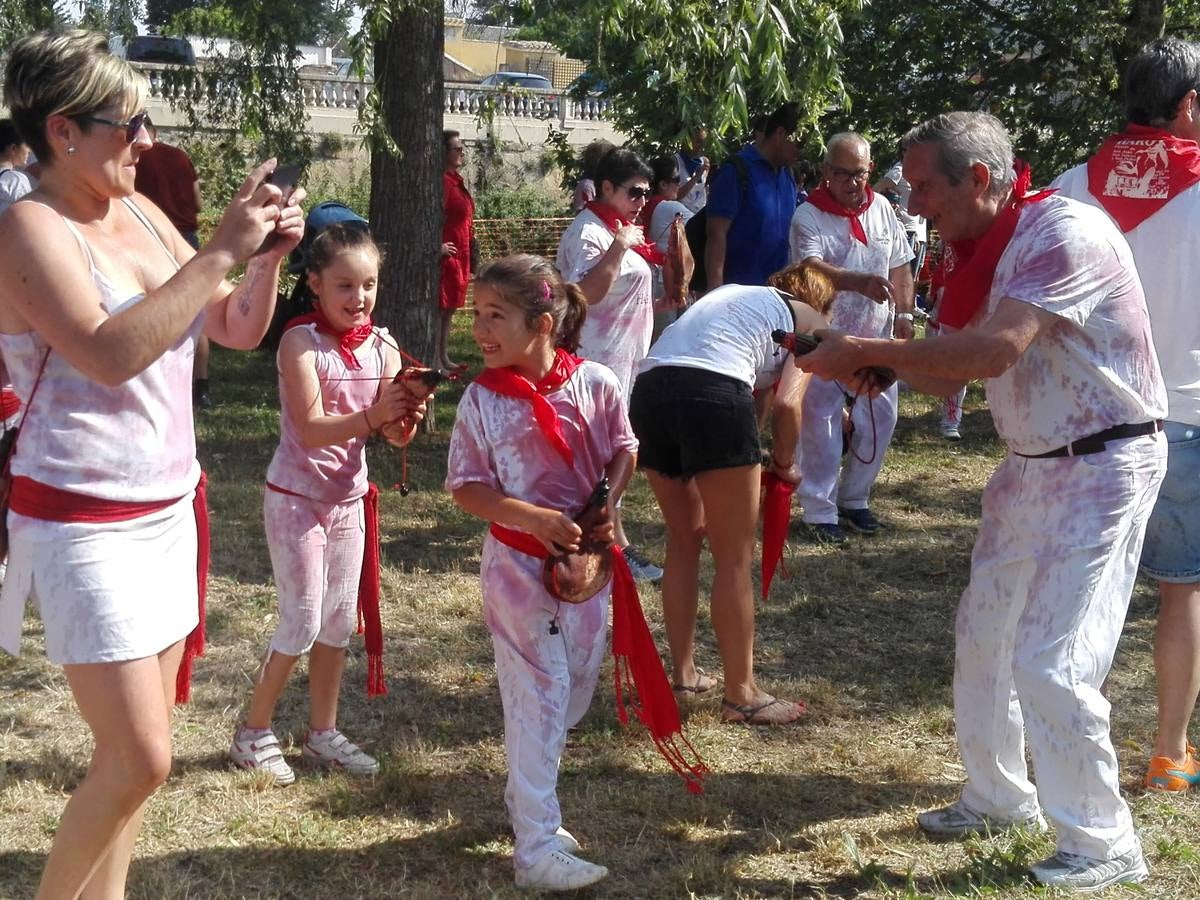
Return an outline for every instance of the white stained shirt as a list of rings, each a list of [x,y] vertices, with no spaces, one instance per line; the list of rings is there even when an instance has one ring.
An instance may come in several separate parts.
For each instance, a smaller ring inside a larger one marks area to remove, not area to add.
[[[698,213],[707,203],[707,181],[708,173],[705,173],[685,196],[679,197],[682,204],[688,208],[692,214]],[[690,180],[691,176],[688,169],[689,159],[681,152],[676,154],[677,171],[680,178],[680,185]]]
[[[605,297],[599,302],[590,304],[580,338],[579,355],[607,366],[615,371],[627,397],[637,365],[650,347],[653,325],[651,268],[643,257],[630,248],[622,256],[618,275]],[[561,238],[556,257],[556,266],[565,281],[577,283],[598,264],[613,242],[614,235],[599,217],[589,210],[584,210],[570,224]]]
[[[674,366],[703,369],[736,379],[756,390],[769,386],[779,379],[784,364],[791,357],[772,341],[771,332],[778,329],[793,333],[796,325],[792,309],[777,290],[761,286],[724,285],[704,295],[677,320],[666,328],[640,365],[639,374],[664,366]]]
[[[800,205],[793,216],[790,228],[790,261],[795,264],[814,256],[837,268],[887,277],[892,269],[908,263],[914,256],[906,236],[889,202],[880,193],[875,193],[871,206],[859,217],[869,242],[865,245],[851,235],[850,219],[819,210],[809,202]],[[892,304],[879,303],[857,292],[838,291],[833,306],[831,327],[858,337],[887,338],[892,337]]]
[[[884,177],[896,185],[895,191],[900,198],[900,207],[898,211],[894,210],[901,225],[905,231],[914,233],[917,241],[923,242],[927,240],[927,226],[926,221],[922,216],[909,214],[908,209],[911,187],[903,175],[902,163],[898,161],[885,173]]]
[[[1200,315],[1197,302],[1200,298],[1200,234],[1196,231],[1200,218],[1200,182],[1174,197],[1154,214],[1124,235],[1131,249],[1146,298],[1159,363],[1166,386],[1169,420],[1200,426]],[[1068,170],[1053,183],[1064,195],[1101,208],[1099,202],[1088,190],[1087,164]]]
[[[1146,305],[1129,246],[1106,214],[1090,206],[1056,195],[1024,208],[1013,237],[999,260],[982,322],[993,314],[1002,298],[1010,298],[1048,311],[1061,319],[1059,326],[1039,334],[1010,369],[986,382],[986,394],[997,430],[1013,452],[1035,456],[1115,425],[1146,422],[1166,415],[1166,394],[1155,352]]]

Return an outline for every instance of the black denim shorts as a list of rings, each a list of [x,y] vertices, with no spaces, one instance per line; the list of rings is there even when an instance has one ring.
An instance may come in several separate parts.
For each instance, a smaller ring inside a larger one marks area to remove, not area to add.
[[[704,471],[760,464],[762,454],[752,393],[748,385],[731,377],[692,367],[662,366],[637,376],[629,403],[631,424],[639,442],[638,465],[669,477],[687,479]]]

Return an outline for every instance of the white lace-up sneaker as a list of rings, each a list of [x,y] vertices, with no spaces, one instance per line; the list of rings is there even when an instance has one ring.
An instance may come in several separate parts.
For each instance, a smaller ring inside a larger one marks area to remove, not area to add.
[[[1037,881],[1046,886],[1064,888],[1082,893],[1092,893],[1118,883],[1139,883],[1148,877],[1149,871],[1140,848],[1135,848],[1126,854],[1110,859],[1096,859],[1063,851],[1058,852],[1033,866],[1029,869]]]
[[[521,888],[548,891],[561,891],[574,890],[594,884],[608,876],[607,868],[584,860],[565,850],[553,850],[543,856],[531,867],[516,870],[515,877],[516,885]]]
[[[241,728],[235,732],[228,754],[231,760],[239,767],[251,771],[262,770],[270,773],[274,778],[276,785],[284,786],[292,784],[295,779],[295,773],[283,757],[278,738],[270,731],[255,737],[244,736]]]
[[[577,839],[566,829],[560,826],[556,831],[556,835],[560,841],[560,848],[566,852],[572,854],[577,853],[580,849],[580,845]]]
[[[307,735],[302,748],[302,754],[305,759],[324,767],[343,770],[354,775],[375,775],[379,769],[378,761],[347,739],[340,731],[334,729],[315,737],[311,734]]]
[[[1024,827],[1032,831],[1039,832],[1046,830],[1046,823],[1040,812],[1027,818],[1012,820],[1001,819],[976,813],[969,809],[959,800],[945,807],[920,813],[916,817],[919,827],[927,833],[936,837],[955,838],[974,833],[998,833],[1014,827]]]

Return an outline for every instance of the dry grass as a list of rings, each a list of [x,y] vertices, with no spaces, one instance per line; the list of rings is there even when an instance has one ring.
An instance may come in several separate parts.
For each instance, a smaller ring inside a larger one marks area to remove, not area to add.
[[[928,843],[911,823],[917,809],[954,798],[962,773],[955,752],[950,697],[953,610],[965,576],[982,483],[1001,453],[977,395],[969,401],[965,443],[950,448],[936,439],[932,405],[911,395],[877,493],[876,509],[893,526],[879,536],[834,551],[793,542],[787,551],[791,580],[778,581],[759,618],[759,660],[764,683],[784,695],[806,697],[812,713],[801,726],[775,731],[720,725],[714,700],[689,707],[689,735],[716,771],[703,798],[688,796],[639,734],[617,726],[606,679],[564,760],[560,785],[565,822],[613,876],[588,896],[632,898],[869,897],[1018,897],[1046,894],[1025,882],[1021,867],[1049,850],[1049,840],[1018,835],[964,844]],[[373,781],[301,770],[296,785],[282,790],[226,768],[223,755],[274,620],[270,567],[261,531],[261,481],[275,438],[275,393],[269,360],[221,355],[214,362],[214,394],[221,405],[203,421],[202,454],[212,480],[216,530],[209,655],[200,663],[194,702],[177,715],[175,774],[152,802],[132,875],[131,896],[141,898],[511,897],[511,837],[502,799],[505,777],[499,704],[476,583],[482,525],[459,514],[440,490],[453,396],[441,404],[441,433],[424,438],[411,454],[413,495],[385,494],[384,511],[388,697],[368,704],[361,692],[366,661],[356,649],[349,664],[342,719],[345,730],[380,756],[384,769]],[[39,622],[31,615],[22,659],[0,658],[0,898],[31,896],[66,797],[83,774],[89,743],[59,672],[43,659]],[[1135,786],[1154,731],[1150,649],[1155,600],[1144,584],[1136,596],[1109,688],[1123,773],[1155,875],[1143,897],[1200,897],[1200,857],[1191,841],[1200,823],[1197,800],[1146,797]],[[639,482],[626,510],[631,532],[654,555],[662,556],[662,528],[644,483]],[[281,703],[276,729],[286,745],[297,740],[305,724],[305,684],[296,678]],[[399,460],[383,447],[373,449],[372,469],[381,486],[398,481]],[[707,619],[701,623],[702,661],[718,667]],[[652,624],[658,625],[658,595],[652,588],[643,597]]]

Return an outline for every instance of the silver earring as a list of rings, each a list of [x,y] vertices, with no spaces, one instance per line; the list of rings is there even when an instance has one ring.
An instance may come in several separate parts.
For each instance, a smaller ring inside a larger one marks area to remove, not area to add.
[[[76,152],[76,148],[73,146],[69,146],[66,150],[66,151],[68,155],[72,155]]]

